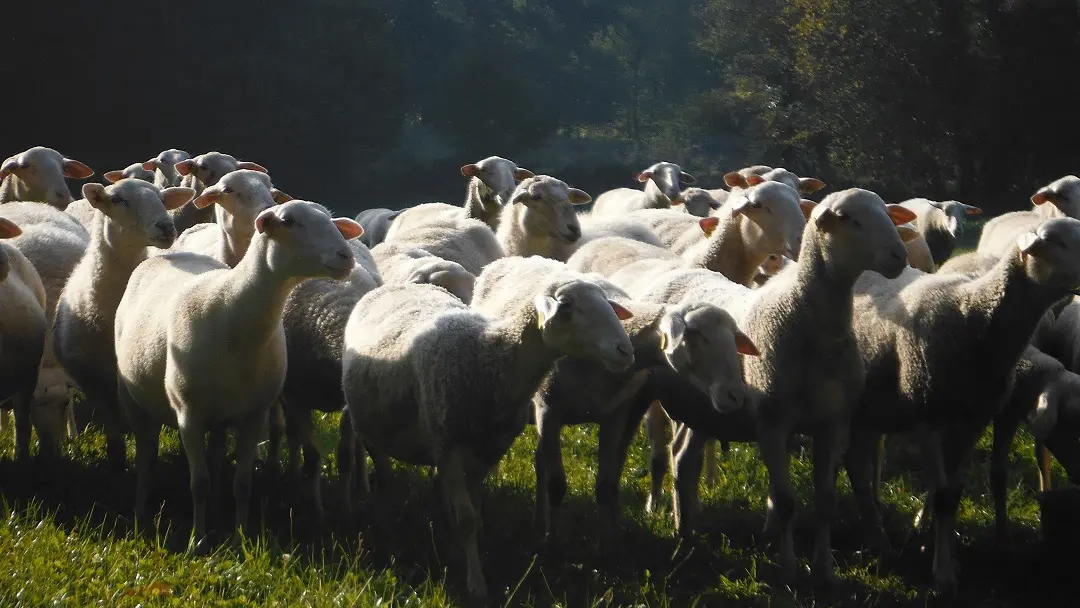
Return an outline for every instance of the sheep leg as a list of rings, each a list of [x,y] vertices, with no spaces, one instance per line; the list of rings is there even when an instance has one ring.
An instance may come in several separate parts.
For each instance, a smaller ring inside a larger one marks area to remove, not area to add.
[[[298,485],[302,484],[302,471],[300,458],[303,441],[302,423],[306,413],[308,421],[308,427],[312,425],[310,411],[301,411],[295,406],[291,404],[291,400],[284,400],[283,410],[285,419],[285,431],[288,451],[287,462],[287,474],[292,483]]]
[[[707,487],[712,488],[716,487],[718,480],[718,471],[719,467],[718,463],[717,452],[718,442],[715,440],[710,440],[706,442],[704,449],[704,480]]]
[[[702,470],[704,446],[711,439],[703,433],[695,432],[684,424],[679,431],[681,447],[674,457],[674,502],[673,506],[676,531],[682,537],[687,538],[691,536],[694,530],[696,516],[700,510],[699,484]]]
[[[161,425],[153,422],[145,416],[140,416],[138,420],[132,419],[135,434],[136,448],[135,460],[136,468],[136,480],[135,513],[136,525],[147,534],[151,534],[154,530],[153,522],[149,519],[149,500],[153,477],[153,470],[157,460],[160,442]]]
[[[227,456],[226,452],[227,430],[224,425],[215,425],[209,430],[207,454],[210,479],[207,502],[209,513],[216,517],[220,504],[220,490],[222,483],[222,474]]]
[[[302,482],[306,478],[308,485],[308,496],[316,512],[318,518],[323,518],[323,508],[321,488],[321,457],[315,440],[314,427],[311,411],[287,406],[286,410],[287,422],[286,426],[290,435],[290,470],[294,466],[292,459],[292,444],[294,439],[298,440],[303,450],[303,465],[297,478]]]
[[[567,485],[561,450],[561,435],[562,421],[553,408],[545,408],[537,407],[535,411],[536,423],[539,437],[537,447],[534,454],[534,466],[536,477],[536,500],[534,516],[534,526],[543,528],[543,542],[550,543],[557,540],[561,505],[566,493]]]
[[[1051,490],[1051,470],[1052,464],[1050,451],[1042,441],[1036,440],[1034,449],[1039,471],[1039,492],[1045,492]]]
[[[250,504],[254,465],[258,450],[258,443],[265,429],[261,422],[266,419],[264,412],[251,417],[236,427],[236,466],[233,483],[233,489],[235,504],[235,534],[243,535],[247,526]]]
[[[203,553],[209,549],[207,538],[206,511],[209,490],[211,481],[207,463],[206,444],[206,430],[204,426],[191,420],[183,419],[179,421],[179,430],[182,444],[188,461],[190,480],[190,488],[193,505],[193,526],[191,539],[196,553]]]
[[[465,456],[460,448],[452,448],[436,463],[441,489],[449,508],[452,526],[466,560],[467,574],[466,578],[468,594],[475,600],[484,600],[487,594],[487,586],[482,570],[477,535],[480,522],[480,516],[476,509],[470,491],[465,469]]]
[[[286,423],[283,408],[282,400],[278,400],[275,404],[270,413],[267,421],[268,427],[268,435],[267,452],[265,462],[265,469],[267,472],[278,473],[280,468],[280,447],[282,438],[285,431]]]
[[[940,586],[947,588],[956,585],[952,554],[951,529],[949,525],[949,513],[953,511],[953,502],[959,503],[959,493],[950,492],[945,466],[944,445],[944,433],[942,429],[931,429],[921,428],[917,433],[921,441],[926,477],[930,490],[928,501],[931,507],[934,536],[934,552],[932,570],[935,578]]]
[[[646,505],[646,512],[662,511],[663,488],[666,476],[671,466],[671,448],[667,440],[667,432],[671,425],[670,419],[660,406],[659,402],[653,402],[649,407],[645,416],[645,422],[650,445],[650,492]]]
[[[881,435],[873,431],[863,430],[852,430],[850,438],[850,444],[844,456],[845,465],[859,511],[861,523],[864,535],[872,540],[875,549],[881,557],[895,558],[895,554],[888,539],[880,514],[878,496],[874,487],[875,468],[879,472],[874,455],[876,446],[882,446]]]
[[[341,490],[341,506],[347,520],[351,518],[353,501],[352,487],[353,473],[361,467],[363,479],[360,488],[361,500],[367,500],[370,490],[367,482],[366,467],[366,461],[362,455],[358,464],[357,450],[364,450],[363,442],[359,441],[352,427],[351,417],[346,409],[340,418],[339,431],[340,435],[337,450],[337,457]]]
[[[990,477],[995,516],[995,528],[997,540],[1003,542],[1007,540],[1007,525],[1008,521],[1006,497],[1007,469],[1009,450],[1017,429],[1017,420],[998,420],[994,422]]]
[[[812,567],[813,577],[818,584],[833,584],[836,580],[831,545],[831,527],[837,513],[836,479],[840,462],[848,442],[848,421],[842,420],[835,423],[823,425],[815,434],[813,440],[813,457],[816,518],[815,543]]]
[[[600,547],[603,552],[610,549],[615,537],[619,513],[618,509],[619,485],[622,469],[625,462],[625,453],[622,449],[627,431],[628,423],[625,410],[610,417],[600,424],[598,442],[598,471],[595,481],[595,495],[601,511],[602,523],[598,534]]]
[[[779,562],[785,582],[791,583],[795,581],[798,569],[794,548],[794,514],[795,506],[794,489],[791,482],[790,471],[790,457],[787,449],[789,431],[783,427],[762,426],[759,430],[759,450],[769,475],[769,492],[781,530]]]
[[[885,466],[886,448],[886,436],[882,433],[877,441],[876,450],[876,457],[873,462],[873,474],[872,489],[875,502],[879,506],[881,503],[881,492],[884,464]]]
[[[32,394],[28,395],[25,391],[14,397],[14,417],[16,454],[16,458],[25,462],[30,460],[31,420]]]

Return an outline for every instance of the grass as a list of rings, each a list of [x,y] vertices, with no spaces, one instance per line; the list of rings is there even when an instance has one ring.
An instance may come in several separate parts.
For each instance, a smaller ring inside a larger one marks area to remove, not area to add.
[[[329,513],[327,528],[319,531],[297,489],[279,478],[257,477],[253,522],[258,531],[239,548],[224,544],[209,556],[197,557],[185,553],[191,518],[186,469],[175,432],[165,434],[154,502],[160,505],[160,535],[151,541],[130,533],[134,475],[106,470],[102,435],[90,430],[66,448],[69,461],[53,466],[0,460],[0,555],[6,556],[4,576],[0,576],[0,606],[449,606],[463,603],[462,566],[450,556],[431,521],[439,511],[424,470],[399,466],[386,510],[368,506],[351,524],[344,523],[333,502],[337,495],[334,456],[337,415],[326,415],[318,422],[328,481],[325,494]],[[616,553],[601,555],[592,535],[600,516],[593,500],[595,430],[585,426],[564,431],[564,452],[570,485],[565,512],[565,535],[559,548],[539,554],[531,521],[534,484],[531,456],[537,438],[530,426],[486,485],[482,547],[489,585],[499,604],[530,606],[802,606],[835,605],[898,606],[950,603],[934,594],[929,575],[929,556],[920,550],[922,540],[909,526],[922,498],[910,473],[918,462],[900,441],[891,444],[883,496],[887,525],[895,545],[904,549],[899,563],[886,567],[862,550],[856,525],[856,511],[845,476],[841,475],[841,518],[833,534],[841,585],[816,597],[806,582],[791,588],[779,585],[774,548],[760,536],[767,475],[754,446],[736,445],[723,458],[718,487],[703,491],[702,534],[693,542],[681,545],[673,537],[669,517],[645,514],[647,447],[642,435],[634,444],[623,481],[624,514]],[[1009,495],[1012,542],[1005,548],[994,541],[987,479],[988,439],[981,442],[967,475],[967,494],[960,511],[961,604],[1026,605],[1066,602],[1074,588],[1040,551],[1031,438],[1021,434],[1013,448]],[[811,486],[809,461],[796,452],[792,472],[806,512]],[[796,538],[801,557],[810,549],[809,518],[803,518]],[[230,492],[224,488],[219,521],[226,530],[231,518]],[[1064,472],[1055,469],[1055,483],[1064,485]],[[0,439],[11,447],[9,433]]]

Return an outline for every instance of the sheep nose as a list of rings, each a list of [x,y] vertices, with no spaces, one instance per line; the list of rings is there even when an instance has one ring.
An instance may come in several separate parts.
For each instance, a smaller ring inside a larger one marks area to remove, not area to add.
[[[568,224],[566,228],[568,233],[572,239],[578,239],[581,235],[581,230],[580,225]]]
[[[175,226],[172,222],[160,221],[155,224],[155,226],[163,238],[168,238],[173,239],[177,236],[177,232]]]

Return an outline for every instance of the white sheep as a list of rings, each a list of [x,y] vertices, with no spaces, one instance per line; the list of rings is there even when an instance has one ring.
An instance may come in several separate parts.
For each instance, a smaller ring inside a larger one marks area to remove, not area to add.
[[[681,184],[692,185],[697,182],[693,176],[683,171],[679,165],[662,161],[651,166],[637,175],[637,180],[645,184],[643,191],[629,188],[619,188],[607,191],[599,195],[593,205],[592,212],[598,215],[617,214],[640,209],[670,209],[675,201],[680,200]]]
[[[927,468],[925,481],[933,493],[934,577],[945,588],[955,584],[952,541],[961,493],[959,467],[1013,388],[1016,367],[1036,327],[1050,307],[1080,285],[1080,221],[1066,218],[1049,220],[1018,237],[1013,248],[989,270],[974,278],[959,274],[925,274],[909,268],[896,281],[868,272],[857,282],[854,312],[856,334],[868,380],[853,419],[847,467],[863,520],[883,550],[889,551],[872,492],[873,453],[879,433],[915,429]]]
[[[184,176],[176,170],[175,165],[180,162],[192,158],[188,152],[174,148],[162,151],[155,157],[141,164],[144,170],[153,172],[153,183],[161,189],[180,186]]]
[[[111,464],[122,470],[127,462],[122,433],[124,426],[116,401],[116,360],[113,342],[114,316],[130,275],[137,265],[146,258],[148,245],[168,249],[176,238],[176,230],[167,212],[188,202],[195,193],[192,189],[179,187],[162,190],[150,183],[135,179],[124,179],[107,187],[89,182],[82,187],[84,197],[96,212],[85,254],[71,274],[59,296],[52,332],[55,357],[85,396],[84,404],[89,407],[95,420],[100,420],[106,431],[108,457]]]
[[[257,163],[246,161],[239,161],[233,156],[217,152],[210,152],[179,161],[174,164],[174,169],[182,178],[180,185],[193,188],[199,196],[205,188],[215,185],[226,174],[239,170],[247,170],[267,173],[266,169]],[[202,223],[212,223],[216,214],[209,208],[199,208],[191,204],[171,212],[178,233],[183,234],[189,227]]]
[[[921,198],[906,200],[900,204],[916,213],[919,218],[912,224],[921,234],[926,242],[935,265],[940,266],[953,254],[956,239],[960,234],[967,218],[983,213],[980,208],[952,200],[944,201],[937,201]]]
[[[905,243],[908,254],[908,261],[910,266],[924,272],[931,273],[936,272],[938,268],[930,248],[922,233],[912,223],[897,227]]]
[[[144,168],[142,163],[134,163],[122,170],[115,170],[106,172],[102,177],[109,183],[115,183],[126,178],[136,179],[152,183],[154,183],[154,172]],[[64,209],[70,211],[71,209]]]
[[[511,257],[492,262],[479,277],[471,307],[442,289],[431,285],[386,285],[369,293],[356,305],[345,331],[342,384],[354,430],[372,449],[408,463],[437,467],[438,480],[467,560],[467,589],[475,599],[487,594],[477,543],[480,518],[477,502],[482,481],[526,425],[529,400],[558,357],[568,355],[597,360],[613,371],[623,371],[634,363],[634,349],[618,317],[628,318],[630,313],[607,297],[598,285],[556,262],[535,257]],[[341,484],[347,491],[350,479],[345,471]]]
[[[84,179],[93,175],[94,171],[81,162],[68,158],[51,148],[37,146],[4,160],[0,167],[0,204],[18,201],[39,201],[63,210],[73,199],[65,178]]]
[[[786,184],[803,196],[807,196],[825,187],[825,183],[816,178],[800,177],[788,170],[781,167],[773,168],[763,165],[756,165],[725,174],[724,179],[726,184],[734,191],[738,189],[746,189],[767,181],[774,181]]]
[[[267,173],[245,169],[240,169],[224,175],[213,185],[206,188],[188,204],[199,210],[210,209],[215,217],[215,222],[193,226],[182,233],[173,246],[173,251],[189,251],[206,255],[233,267],[240,261],[256,231],[254,219],[263,211],[277,204],[291,200],[290,196],[273,187]]]
[[[419,248],[397,243],[382,243],[372,248],[371,252],[385,284],[426,283],[433,284],[444,288],[467,304],[471,302],[476,276],[457,263],[445,260]]]
[[[583,191],[568,186],[565,182],[546,175],[539,175],[524,180],[519,184],[504,207],[496,235],[507,256],[528,256],[537,255],[563,261],[567,260],[583,234],[573,206],[588,204],[592,198]]]
[[[708,191],[701,188],[692,187],[686,189],[681,192],[677,201],[672,201],[674,206],[693,216],[700,217],[709,216],[713,211],[719,209],[721,205]]]
[[[423,224],[389,234],[384,244],[421,249],[439,258],[459,264],[466,272],[478,276],[483,268],[495,260],[507,255],[495,234],[487,224],[475,219],[458,217],[431,220]]]
[[[32,407],[46,340],[45,291],[41,279],[29,260],[15,248],[4,242],[0,242],[0,304],[4,308],[0,318],[0,379],[0,407],[15,409],[15,453],[17,458],[24,460],[30,458],[31,420],[37,428],[42,452],[49,454],[58,442],[62,432],[63,420],[61,409]],[[19,226],[7,218],[0,218],[0,239],[10,239],[21,234]],[[0,409],[0,413],[6,421],[7,412]]]
[[[205,549],[208,480],[206,433],[211,430],[210,454],[222,451],[223,427],[236,428],[236,472],[234,482],[237,530],[246,526],[250,495],[251,475],[258,439],[265,430],[268,413],[280,396],[286,375],[286,348],[281,314],[290,291],[306,277],[347,278],[356,261],[345,239],[357,238],[363,229],[350,218],[330,218],[322,207],[303,201],[293,201],[265,210],[256,218],[256,233],[242,261],[233,269],[207,256],[186,252],[173,252],[149,258],[134,270],[116,313],[115,336],[120,401],[136,436],[137,489],[135,510],[138,523],[146,527],[151,473],[157,454],[161,425],[177,425],[189,466],[194,512],[193,538]]]
[[[362,210],[354,219],[364,227],[364,234],[360,239],[363,244],[372,249],[384,241],[388,231],[395,218],[405,210],[393,210],[385,208],[374,208]]]
[[[1034,207],[1030,210],[1009,212],[990,219],[983,227],[976,251],[997,256],[1001,256],[1011,249],[1017,236],[1036,226],[1046,219],[1061,217],[1068,217],[1080,219],[1080,178],[1072,175],[1067,175],[1041,188],[1030,197]]]

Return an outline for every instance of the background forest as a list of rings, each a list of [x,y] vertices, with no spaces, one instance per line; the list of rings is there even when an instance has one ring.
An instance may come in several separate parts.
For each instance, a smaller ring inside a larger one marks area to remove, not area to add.
[[[675,161],[711,187],[729,170],[760,162],[823,178],[830,190],[858,184],[893,200],[915,196],[959,199],[995,212],[1024,206],[1036,187],[1078,169],[1080,121],[1074,119],[1080,92],[1080,2],[1056,0],[305,0],[192,1],[184,2],[30,2],[19,7],[28,17],[5,26],[0,74],[10,89],[0,106],[5,116],[4,149],[11,153],[35,145],[50,145],[104,173],[176,146],[195,154],[216,149],[264,164],[284,191],[346,211],[463,197],[459,165],[497,153],[537,172],[549,172],[593,194],[632,182],[635,172],[657,160]]]

